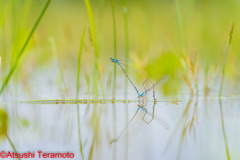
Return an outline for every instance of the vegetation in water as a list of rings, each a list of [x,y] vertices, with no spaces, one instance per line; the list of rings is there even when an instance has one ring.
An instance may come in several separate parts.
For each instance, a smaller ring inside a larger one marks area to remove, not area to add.
[[[183,143],[186,141],[187,133],[193,134],[196,139],[196,133],[199,98],[203,91],[206,102],[208,96],[218,96],[221,116],[221,123],[227,158],[231,157],[223,115],[222,98],[227,97],[238,97],[239,65],[240,49],[238,45],[240,41],[239,20],[239,2],[234,0],[224,1],[199,1],[195,0],[189,1],[151,1],[143,0],[139,1],[89,0],[79,1],[75,0],[41,1],[26,0],[22,1],[6,0],[0,0],[0,93],[1,103],[8,101],[26,104],[54,104],[63,105],[74,104],[77,124],[79,151],[82,159],[94,159],[94,152],[99,150],[101,142],[100,136],[102,130],[99,122],[110,112],[105,110],[104,106],[111,105],[113,139],[117,139],[117,112],[116,105],[122,103],[127,104],[124,112],[126,125],[129,121],[129,113],[128,104],[145,102],[142,100],[138,100],[136,92],[134,100],[130,92],[136,86],[142,94],[144,90],[142,84],[148,77],[154,83],[168,73],[172,76],[165,85],[156,89],[156,96],[159,102],[177,104],[182,102],[178,96],[184,94],[186,88],[190,98],[173,132],[168,144],[172,143],[172,138],[179,130],[181,134],[179,145],[178,158],[181,157]],[[0,110],[0,141],[7,140],[16,153],[15,143],[9,134],[9,117],[8,112],[12,113],[14,118],[19,120],[17,108],[9,111],[7,106]],[[88,155],[84,154],[85,143],[82,137],[82,118],[83,112],[79,107],[86,104],[88,108],[84,116],[89,118],[89,126],[93,132]],[[123,73],[118,66],[110,61],[110,57],[121,60],[126,60],[134,66],[139,72],[134,72],[128,63],[124,68]],[[117,146],[114,142],[114,151],[112,159],[116,159]],[[158,96],[160,92],[171,100],[165,100]],[[125,74],[129,76],[134,83],[134,87],[129,82]],[[28,121],[23,121],[25,128],[29,127]],[[29,100],[20,98],[28,94]],[[125,160],[128,155],[127,147],[125,153]],[[147,89],[152,83],[147,82]],[[128,134],[125,142],[129,143]],[[229,85],[233,88],[230,92]],[[54,97],[56,92],[59,97]],[[92,110],[88,105],[93,105]],[[46,94],[46,88],[50,95]],[[149,103],[154,99],[148,99]],[[59,114],[63,111],[59,109]],[[218,89],[214,88],[216,84]]]

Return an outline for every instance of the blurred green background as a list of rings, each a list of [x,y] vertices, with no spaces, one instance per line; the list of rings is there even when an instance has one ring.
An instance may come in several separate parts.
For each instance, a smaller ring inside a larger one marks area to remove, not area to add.
[[[184,64],[180,60],[187,61],[182,57],[181,50],[189,57],[194,57],[197,51],[197,62],[199,66],[199,78],[209,80],[208,75],[212,76],[213,73],[220,76],[219,72],[222,68],[230,30],[232,22],[235,22],[235,26],[233,39],[227,59],[226,70],[226,76],[234,80],[238,80],[239,74],[238,69],[239,65],[238,60],[240,55],[238,43],[240,42],[239,34],[239,29],[240,1],[234,0],[230,0],[226,1],[222,0],[179,0],[180,13],[177,13],[175,0],[142,0],[134,1],[127,1],[127,8],[129,39],[129,54],[135,65],[141,72],[134,75],[130,70],[129,74],[133,74],[137,82],[141,83],[148,77],[156,81],[167,73],[172,75],[171,79],[172,83],[167,83],[165,88],[183,81]],[[23,82],[37,70],[46,70],[54,66],[56,61],[61,70],[77,74],[77,64],[79,45],[83,30],[85,26],[89,26],[89,18],[84,0],[53,0],[50,4],[47,10],[29,43],[19,63],[16,71],[13,75],[13,79],[18,82]],[[9,71],[46,1],[22,0],[0,0],[0,54],[2,62],[1,65],[1,81],[3,81]],[[113,73],[113,66],[109,59],[113,54],[113,26],[111,0],[90,0],[93,12],[95,23],[98,43],[99,55],[99,67],[103,82],[107,81],[107,75]],[[125,36],[122,1],[115,1],[116,26],[117,40],[117,58],[121,59],[125,59]],[[94,66],[95,55],[93,51],[88,29],[87,28],[84,43],[81,65],[81,73],[87,73],[80,78],[85,79],[83,76],[87,75],[91,77],[89,73]],[[177,14],[180,14],[183,43],[182,49],[180,46],[180,40]],[[122,71],[116,71],[122,75]],[[74,76],[69,77],[75,80]]]

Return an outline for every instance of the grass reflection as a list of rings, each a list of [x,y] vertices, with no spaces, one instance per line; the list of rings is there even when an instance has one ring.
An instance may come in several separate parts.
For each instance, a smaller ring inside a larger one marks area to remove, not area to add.
[[[164,154],[168,147],[169,147],[172,140],[175,136],[178,131],[178,130],[182,129],[180,132],[181,136],[180,137],[178,150],[177,159],[179,159],[181,158],[182,146],[184,141],[186,141],[187,135],[187,133],[193,133],[195,141],[196,141],[196,133],[195,129],[198,121],[197,112],[198,101],[198,97],[196,94],[196,97],[193,111],[190,109],[192,104],[193,104],[194,97],[192,94],[186,106],[182,115],[174,129],[172,134],[165,149]]]
[[[225,130],[224,121],[223,113],[222,108],[222,102],[220,98],[219,99],[219,103],[221,115],[221,121],[223,134],[225,145],[226,151],[226,153],[228,160],[232,159],[230,157],[228,145],[226,134]]]

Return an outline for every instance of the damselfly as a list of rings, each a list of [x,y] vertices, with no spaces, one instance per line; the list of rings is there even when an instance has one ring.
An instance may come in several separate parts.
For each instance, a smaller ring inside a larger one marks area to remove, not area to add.
[[[138,90],[127,74],[123,68],[121,64],[122,64],[119,60],[111,58],[110,59],[111,61],[118,64],[121,68],[125,74],[128,79],[135,89],[138,95],[138,98],[145,98],[145,97],[149,91],[153,90],[153,96],[154,100],[158,100],[155,97],[155,88],[158,87],[159,87],[166,83],[170,77],[170,75],[168,74],[164,76],[154,84],[148,77],[142,84],[145,90],[146,91],[141,94],[140,94]],[[150,88],[146,89],[145,84],[148,80],[152,83],[152,86]]]

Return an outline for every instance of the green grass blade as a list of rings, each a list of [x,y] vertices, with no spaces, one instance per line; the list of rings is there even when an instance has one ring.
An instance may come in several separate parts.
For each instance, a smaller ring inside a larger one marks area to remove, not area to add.
[[[114,39],[113,37],[114,43],[114,59],[117,59],[117,44],[116,29],[116,22],[115,13],[114,0],[111,0],[112,10],[113,26],[113,31]],[[116,82],[116,78],[117,74],[116,72],[117,68],[116,70],[117,65],[115,64],[113,64],[114,68],[114,72],[113,85],[113,98],[115,98]]]
[[[12,8],[14,0],[8,0],[4,7],[5,8],[1,11],[0,18],[0,29],[4,29],[3,28],[5,24],[6,18],[9,13],[11,8]],[[2,0],[0,3],[2,3],[0,5],[4,5],[3,4]]]
[[[95,48],[95,54],[98,61],[99,56],[98,51],[97,39],[96,32],[95,23],[93,14],[90,2],[88,1],[90,0],[85,0],[85,2],[87,9],[89,18],[91,31],[93,40],[94,50]]]
[[[122,0],[123,6],[124,23],[124,27],[125,41],[125,59],[129,59],[129,41],[128,26],[128,20],[127,11],[126,0]],[[127,76],[125,79],[125,94],[127,94],[127,90],[128,82]],[[126,65],[125,71],[128,75],[128,68]]]
[[[77,92],[76,97],[77,99],[79,94],[79,90],[80,82],[79,84],[80,76],[81,62],[82,51],[84,38],[85,36],[86,27],[85,26],[83,33],[80,43],[79,54],[78,60],[78,64],[77,79]]]
[[[129,59],[129,41],[128,24],[128,20],[127,9],[126,0],[122,0],[123,8],[124,23],[124,27],[125,41],[125,58],[128,59]],[[128,81],[127,77],[125,77],[125,96],[126,96],[125,98],[127,99],[127,95]],[[126,119],[125,117],[125,122],[127,125],[128,121],[128,105],[127,103],[125,110],[126,108],[125,113],[126,111],[125,115]],[[128,149],[126,146],[125,155],[125,159],[127,159],[128,155]],[[128,67],[126,65],[125,71],[127,75],[128,73]],[[126,144],[128,144],[128,135],[126,138]],[[127,131],[128,133],[128,128],[126,129]]]
[[[226,61],[229,50],[229,48],[231,44],[233,33],[234,27],[234,23],[232,23],[232,25],[229,37],[227,48],[225,54],[224,62],[223,66],[222,75],[220,88],[219,93],[219,97],[220,97],[222,92],[223,80],[225,72]]]
[[[69,92],[69,90],[64,78],[64,73],[60,65],[59,65],[57,53],[57,49],[55,39],[52,37],[49,38],[49,43],[50,43],[53,54],[54,60],[54,64],[56,68],[57,70],[58,68],[59,73],[59,77],[64,87],[64,91],[67,92]]]
[[[185,48],[184,47],[183,35],[182,30],[182,22],[181,18],[180,7],[178,1],[179,0],[175,0],[176,8],[177,17],[178,25],[179,36],[180,44],[180,48],[181,52],[184,51]]]
[[[19,53],[16,59],[14,64],[13,65],[13,66],[9,72],[2,86],[0,91],[0,95],[1,95],[4,89],[8,83],[11,77],[17,66],[20,59],[23,54],[26,47],[29,41],[37,27],[45,12],[49,5],[51,1],[52,0],[48,0],[43,9],[40,15],[34,25],[28,37]]]
[[[113,29],[113,34],[114,38],[113,36],[114,46],[114,58],[117,59],[117,47],[116,30],[116,22],[115,13],[114,0],[111,0],[112,11]],[[112,109],[113,113],[113,137],[116,138],[117,129],[116,128],[116,106],[114,103],[113,107],[113,111]],[[117,67],[116,69],[117,65],[115,64],[113,64],[114,68],[113,81],[113,88],[112,97],[115,98],[116,88],[116,78],[117,72],[116,74]],[[113,160],[116,159],[116,144],[114,144],[113,147]]]
[[[85,2],[89,18],[91,31],[92,39],[94,48],[95,58],[95,70],[96,70],[98,74],[101,87],[103,96],[104,98],[104,93],[103,86],[101,78],[101,76],[98,64],[99,58],[98,45],[97,41],[98,42],[97,36],[96,34],[96,30],[94,18],[90,2],[88,1],[90,0],[85,0]],[[96,83],[95,85],[97,85]],[[97,80],[97,77],[96,78]]]

